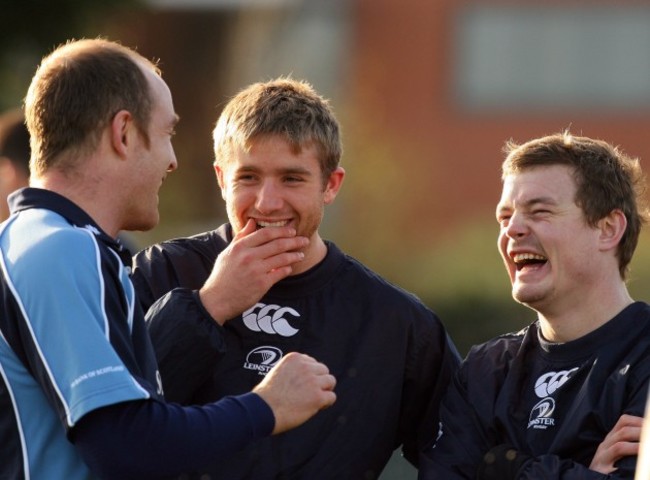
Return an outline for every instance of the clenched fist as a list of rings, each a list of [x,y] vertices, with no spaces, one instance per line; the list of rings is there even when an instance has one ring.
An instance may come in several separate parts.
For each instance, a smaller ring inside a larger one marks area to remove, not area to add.
[[[336,395],[333,390],[337,382],[326,366],[308,355],[292,352],[284,357],[269,373],[265,378],[253,391],[262,397],[272,409],[275,417],[275,426],[272,434],[278,434],[301,425],[319,411],[332,405],[336,399]]]

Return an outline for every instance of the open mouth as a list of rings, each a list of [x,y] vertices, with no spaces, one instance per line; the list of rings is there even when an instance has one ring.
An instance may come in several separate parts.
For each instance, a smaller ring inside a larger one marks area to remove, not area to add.
[[[258,221],[256,222],[257,228],[258,230],[262,228],[277,227],[281,227],[286,225],[290,222],[287,220],[283,220],[281,221],[270,222],[266,221]]]
[[[521,254],[517,254],[513,256],[513,260],[515,264],[517,271],[520,271],[525,268],[531,266],[536,266],[545,264],[548,260],[547,258],[541,255],[529,253],[523,253]]]

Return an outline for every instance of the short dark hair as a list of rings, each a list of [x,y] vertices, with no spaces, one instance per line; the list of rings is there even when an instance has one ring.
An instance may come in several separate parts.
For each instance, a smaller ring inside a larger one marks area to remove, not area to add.
[[[25,124],[25,120],[23,112],[21,108],[17,108],[0,113],[0,156],[8,159],[27,176],[29,176],[30,147],[29,140],[29,133]]]
[[[159,69],[151,62],[132,50],[117,43],[103,39],[85,39],[66,42],[44,58],[34,75],[25,100],[25,112],[28,128],[31,135],[31,171],[38,176],[54,165],[63,170],[74,164],[74,155],[61,155],[65,153],[77,153],[84,149],[91,150],[96,147],[103,129],[120,110],[128,110],[133,116],[136,126],[147,142],[147,132],[152,105],[151,91],[142,68],[148,68],[160,75]]]
[[[586,137],[574,136],[568,130],[563,132],[543,137],[518,145],[512,141],[506,143],[504,150],[507,156],[502,166],[502,177],[513,174],[538,166],[565,165],[573,169],[577,188],[575,202],[582,210],[588,225],[595,226],[598,221],[617,209],[623,212],[627,221],[627,227],[618,247],[617,253],[621,278],[626,278],[627,269],[637,245],[641,228],[648,218],[648,210],[645,200],[645,179],[638,159],[629,157],[618,148],[604,141]]]

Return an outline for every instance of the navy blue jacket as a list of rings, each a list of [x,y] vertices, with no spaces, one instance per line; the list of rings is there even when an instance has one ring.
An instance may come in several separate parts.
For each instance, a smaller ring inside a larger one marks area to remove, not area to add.
[[[634,479],[636,457],[625,457],[617,463],[617,470],[608,477],[588,469],[599,445],[624,413],[643,417],[650,376],[650,306],[639,301],[629,306],[603,326],[579,339],[562,344],[548,343],[540,336],[538,323],[534,323],[519,333],[500,336],[484,344],[472,348],[452,384],[441,409],[442,435],[434,448],[429,450],[420,475],[420,479],[475,479],[484,454],[495,447],[508,444],[521,455],[522,462],[510,472],[501,472],[497,478],[522,480],[546,478],[553,479]]]
[[[328,242],[328,253],[322,262],[305,273],[287,278],[274,285],[259,302],[241,315],[219,327],[202,308],[196,292],[207,279],[219,254],[231,240],[230,227],[224,224],[220,229],[188,238],[172,240],[147,249],[135,256],[133,280],[145,308],[161,297],[151,310],[168,309],[168,315],[157,315],[148,322],[167,395],[174,400],[187,404],[204,402],[250,390],[282,356],[292,351],[307,353],[328,366],[337,380],[337,402],[296,429],[279,436],[257,441],[210,473],[212,479],[376,479],[394,450],[401,445],[406,458],[417,464],[419,452],[433,441],[438,422],[438,406],[442,395],[459,361],[458,354],[436,315],[411,294],[391,284]]]

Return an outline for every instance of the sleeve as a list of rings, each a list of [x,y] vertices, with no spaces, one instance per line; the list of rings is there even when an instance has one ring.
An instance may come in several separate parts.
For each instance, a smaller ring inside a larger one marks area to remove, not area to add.
[[[126,300],[109,297],[116,294],[110,288],[117,281],[105,270],[99,246],[91,233],[85,230],[68,228],[56,230],[36,244],[23,246],[30,251],[22,256],[21,261],[8,266],[7,277],[12,284],[13,294],[23,313],[19,326],[21,343],[20,348],[24,352],[28,367],[43,389],[67,427],[71,427],[85,414],[97,408],[124,401],[149,398],[150,393],[133,375],[110,342],[114,330],[128,329],[129,311],[124,308],[119,311],[107,310],[107,306]],[[75,254],[62,256],[51,252],[71,251]]]
[[[167,266],[168,261],[164,254],[162,248],[157,249],[153,246],[139,252],[133,256],[133,270],[131,276],[131,280],[137,294],[137,299],[142,308],[143,312],[147,312],[157,299],[174,288],[172,276]]]
[[[400,415],[400,434],[403,454],[408,461],[417,467],[419,463],[419,457],[422,451],[433,443],[438,428],[440,403],[450,381],[460,362],[460,358],[456,348],[439,320],[428,308],[419,322],[413,323],[410,338],[410,346],[406,369],[403,397],[403,405]]]
[[[555,478],[563,480],[578,478],[589,480],[606,479],[634,480],[638,456],[628,456],[621,459],[615,464],[616,470],[607,475],[601,474],[590,469],[586,466],[573,460],[550,454],[532,457],[531,461],[521,468],[516,480],[532,480],[540,478]],[[627,389],[628,397],[623,413],[636,416],[643,416],[648,392],[648,361],[645,357],[639,366],[637,365],[637,377]],[[621,415],[615,414],[611,422],[612,426],[617,422]]]
[[[467,366],[465,361],[458,372],[454,376],[440,408],[440,428],[438,432],[438,438],[434,446],[427,449],[421,460],[419,480],[444,480],[475,479],[477,467],[481,461],[483,456],[489,449],[491,445],[488,433],[484,425],[468,399],[465,376]]]
[[[634,480],[638,456],[628,456],[621,459],[615,464],[616,470],[607,475],[596,472],[581,463],[576,462],[569,458],[563,458],[557,455],[548,454],[532,457],[522,466],[515,477],[502,476],[498,477],[478,477],[487,480],[494,478],[515,478],[519,480],[532,480],[542,478],[552,478],[560,480],[571,480],[577,478],[588,480],[608,479],[615,480]],[[636,416],[643,416],[647,397],[648,385],[648,367],[650,362],[645,358],[636,366],[635,379],[630,382],[626,388],[628,397],[625,403],[623,413]],[[621,414],[615,413],[611,420],[612,427],[618,420]],[[502,462],[499,468],[505,468],[506,462]]]
[[[636,457],[627,457],[616,463],[618,469],[609,474],[602,474],[589,469],[588,467],[568,459],[563,459],[555,455],[541,455],[543,456],[534,457],[523,466],[516,477],[509,477],[518,480],[534,480],[542,478],[549,478],[561,480],[572,480],[577,478],[587,480],[633,480],[635,476]],[[508,477],[499,477],[506,480]],[[485,477],[486,480],[490,477]]]
[[[185,404],[191,403],[194,392],[209,379],[212,372],[210,366],[215,364],[224,354],[226,350],[222,327],[216,323],[204,308],[196,290],[176,288],[155,302],[148,311],[146,317],[147,328],[151,337],[162,380],[165,398],[169,401]]]
[[[478,466],[476,480],[533,480],[544,478],[571,480],[578,478],[587,480],[608,479],[634,479],[634,472],[626,473],[620,469],[610,475],[602,474],[590,470],[583,465],[568,459],[563,460],[556,455],[544,455],[536,457],[532,457],[521,452],[509,445],[503,444],[490,449],[483,457]]]
[[[185,404],[191,403],[196,389],[209,379],[212,373],[212,368],[225,352],[222,327],[216,323],[205,309],[198,295],[198,291],[208,277],[223,240],[216,236],[202,237],[200,239],[178,239],[151,246],[135,255],[133,261],[134,268],[131,277],[139,302],[146,314],[147,328],[152,341],[162,380],[166,400]]]
[[[131,278],[137,293],[139,302],[144,312],[148,310],[154,302],[175,288],[180,287],[196,290],[200,289],[209,276],[217,256],[224,243],[220,237],[212,236],[200,239],[181,238],[153,245],[137,253],[133,258],[133,269]]]
[[[571,480],[577,478],[588,480],[611,479],[625,479],[630,480],[634,478],[637,456],[624,457],[616,465],[617,469],[608,475],[596,472],[570,458],[563,458],[555,454],[533,456],[512,446],[503,443],[504,439],[495,431],[496,427],[490,424],[491,420],[489,412],[479,412],[470,400],[468,393],[468,370],[472,365],[485,360],[482,356],[472,357],[471,352],[452,381],[441,408],[441,428],[438,439],[433,448],[427,450],[421,461],[419,480],[449,479],[506,480],[536,480],[542,478],[562,480]],[[643,393],[647,389],[641,388],[638,394],[634,392],[624,412],[638,416],[639,408],[643,408]],[[473,388],[481,388],[474,383]]]
[[[273,413],[268,405],[256,394],[250,393],[234,397],[226,397],[218,402],[198,407],[185,407],[153,401],[141,401],[127,402],[95,410],[84,417],[72,431],[71,440],[90,469],[101,478],[139,479],[146,478],[158,478],[211,468],[218,469],[218,463],[255,440],[270,435],[274,427]]]

